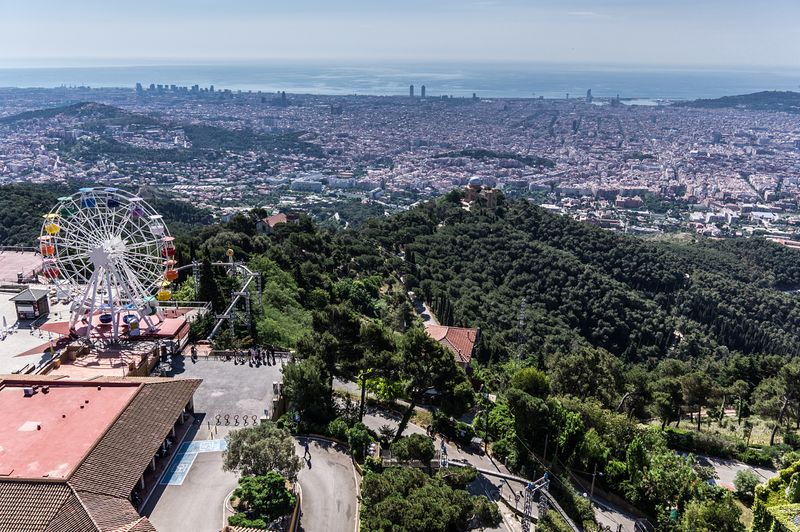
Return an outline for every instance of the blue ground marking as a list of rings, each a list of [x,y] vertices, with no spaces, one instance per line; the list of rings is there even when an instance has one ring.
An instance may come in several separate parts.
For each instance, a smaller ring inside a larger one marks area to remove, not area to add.
[[[172,462],[159,483],[165,485],[182,485],[188,472],[198,453],[186,453],[180,452],[175,455]]]
[[[199,440],[184,443],[181,449],[182,452],[194,453],[209,452],[220,452],[227,449],[227,442],[223,439],[218,439],[216,440]]]
[[[163,485],[182,485],[198,453],[207,452],[219,452],[227,449],[227,444],[225,440],[197,440],[199,441],[184,442],[174,457],[167,470],[159,483]]]

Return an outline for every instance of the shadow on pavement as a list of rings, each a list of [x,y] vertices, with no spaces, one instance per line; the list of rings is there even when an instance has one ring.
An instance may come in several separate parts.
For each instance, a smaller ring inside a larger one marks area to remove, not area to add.
[[[205,413],[194,413],[194,420],[192,424],[187,430],[184,437],[180,443],[175,445],[164,468],[155,481],[157,483],[153,489],[145,506],[141,509],[140,514],[144,516],[150,516],[153,510],[167,486],[160,484],[161,476],[168,469],[183,443],[192,441],[204,422]]]

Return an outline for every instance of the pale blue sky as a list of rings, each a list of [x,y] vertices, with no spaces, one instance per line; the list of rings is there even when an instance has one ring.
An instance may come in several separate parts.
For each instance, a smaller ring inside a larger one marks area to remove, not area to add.
[[[800,0],[440,0],[436,1],[334,0],[127,0],[0,0],[0,66],[52,65],[67,66],[94,63],[213,62],[236,60],[285,59],[358,62],[388,60],[417,61],[497,61],[596,64],[762,66],[800,66]]]

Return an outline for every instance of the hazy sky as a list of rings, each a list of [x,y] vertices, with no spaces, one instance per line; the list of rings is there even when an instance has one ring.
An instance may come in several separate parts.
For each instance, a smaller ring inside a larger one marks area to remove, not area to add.
[[[408,60],[417,62],[451,60],[663,65],[800,66],[800,0],[437,0],[219,0],[0,0],[0,66],[52,65],[80,65],[88,62],[121,63],[249,61],[274,58],[343,61]]]

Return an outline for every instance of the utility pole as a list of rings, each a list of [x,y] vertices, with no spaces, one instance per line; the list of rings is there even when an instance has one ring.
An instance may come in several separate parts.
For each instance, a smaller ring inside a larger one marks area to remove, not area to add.
[[[489,406],[488,404],[489,400],[489,396],[488,392],[483,394],[484,400],[484,453],[488,455],[488,418]]]
[[[594,472],[593,472],[589,498],[591,503],[593,499],[593,493],[595,484],[595,480],[597,475],[597,464],[595,461],[594,468]]]
[[[518,365],[521,366],[523,358],[524,353],[525,337],[525,328],[526,324],[525,319],[525,312],[527,300],[528,298],[524,297],[520,304],[518,319],[518,323],[519,335],[518,340],[519,344]]]

